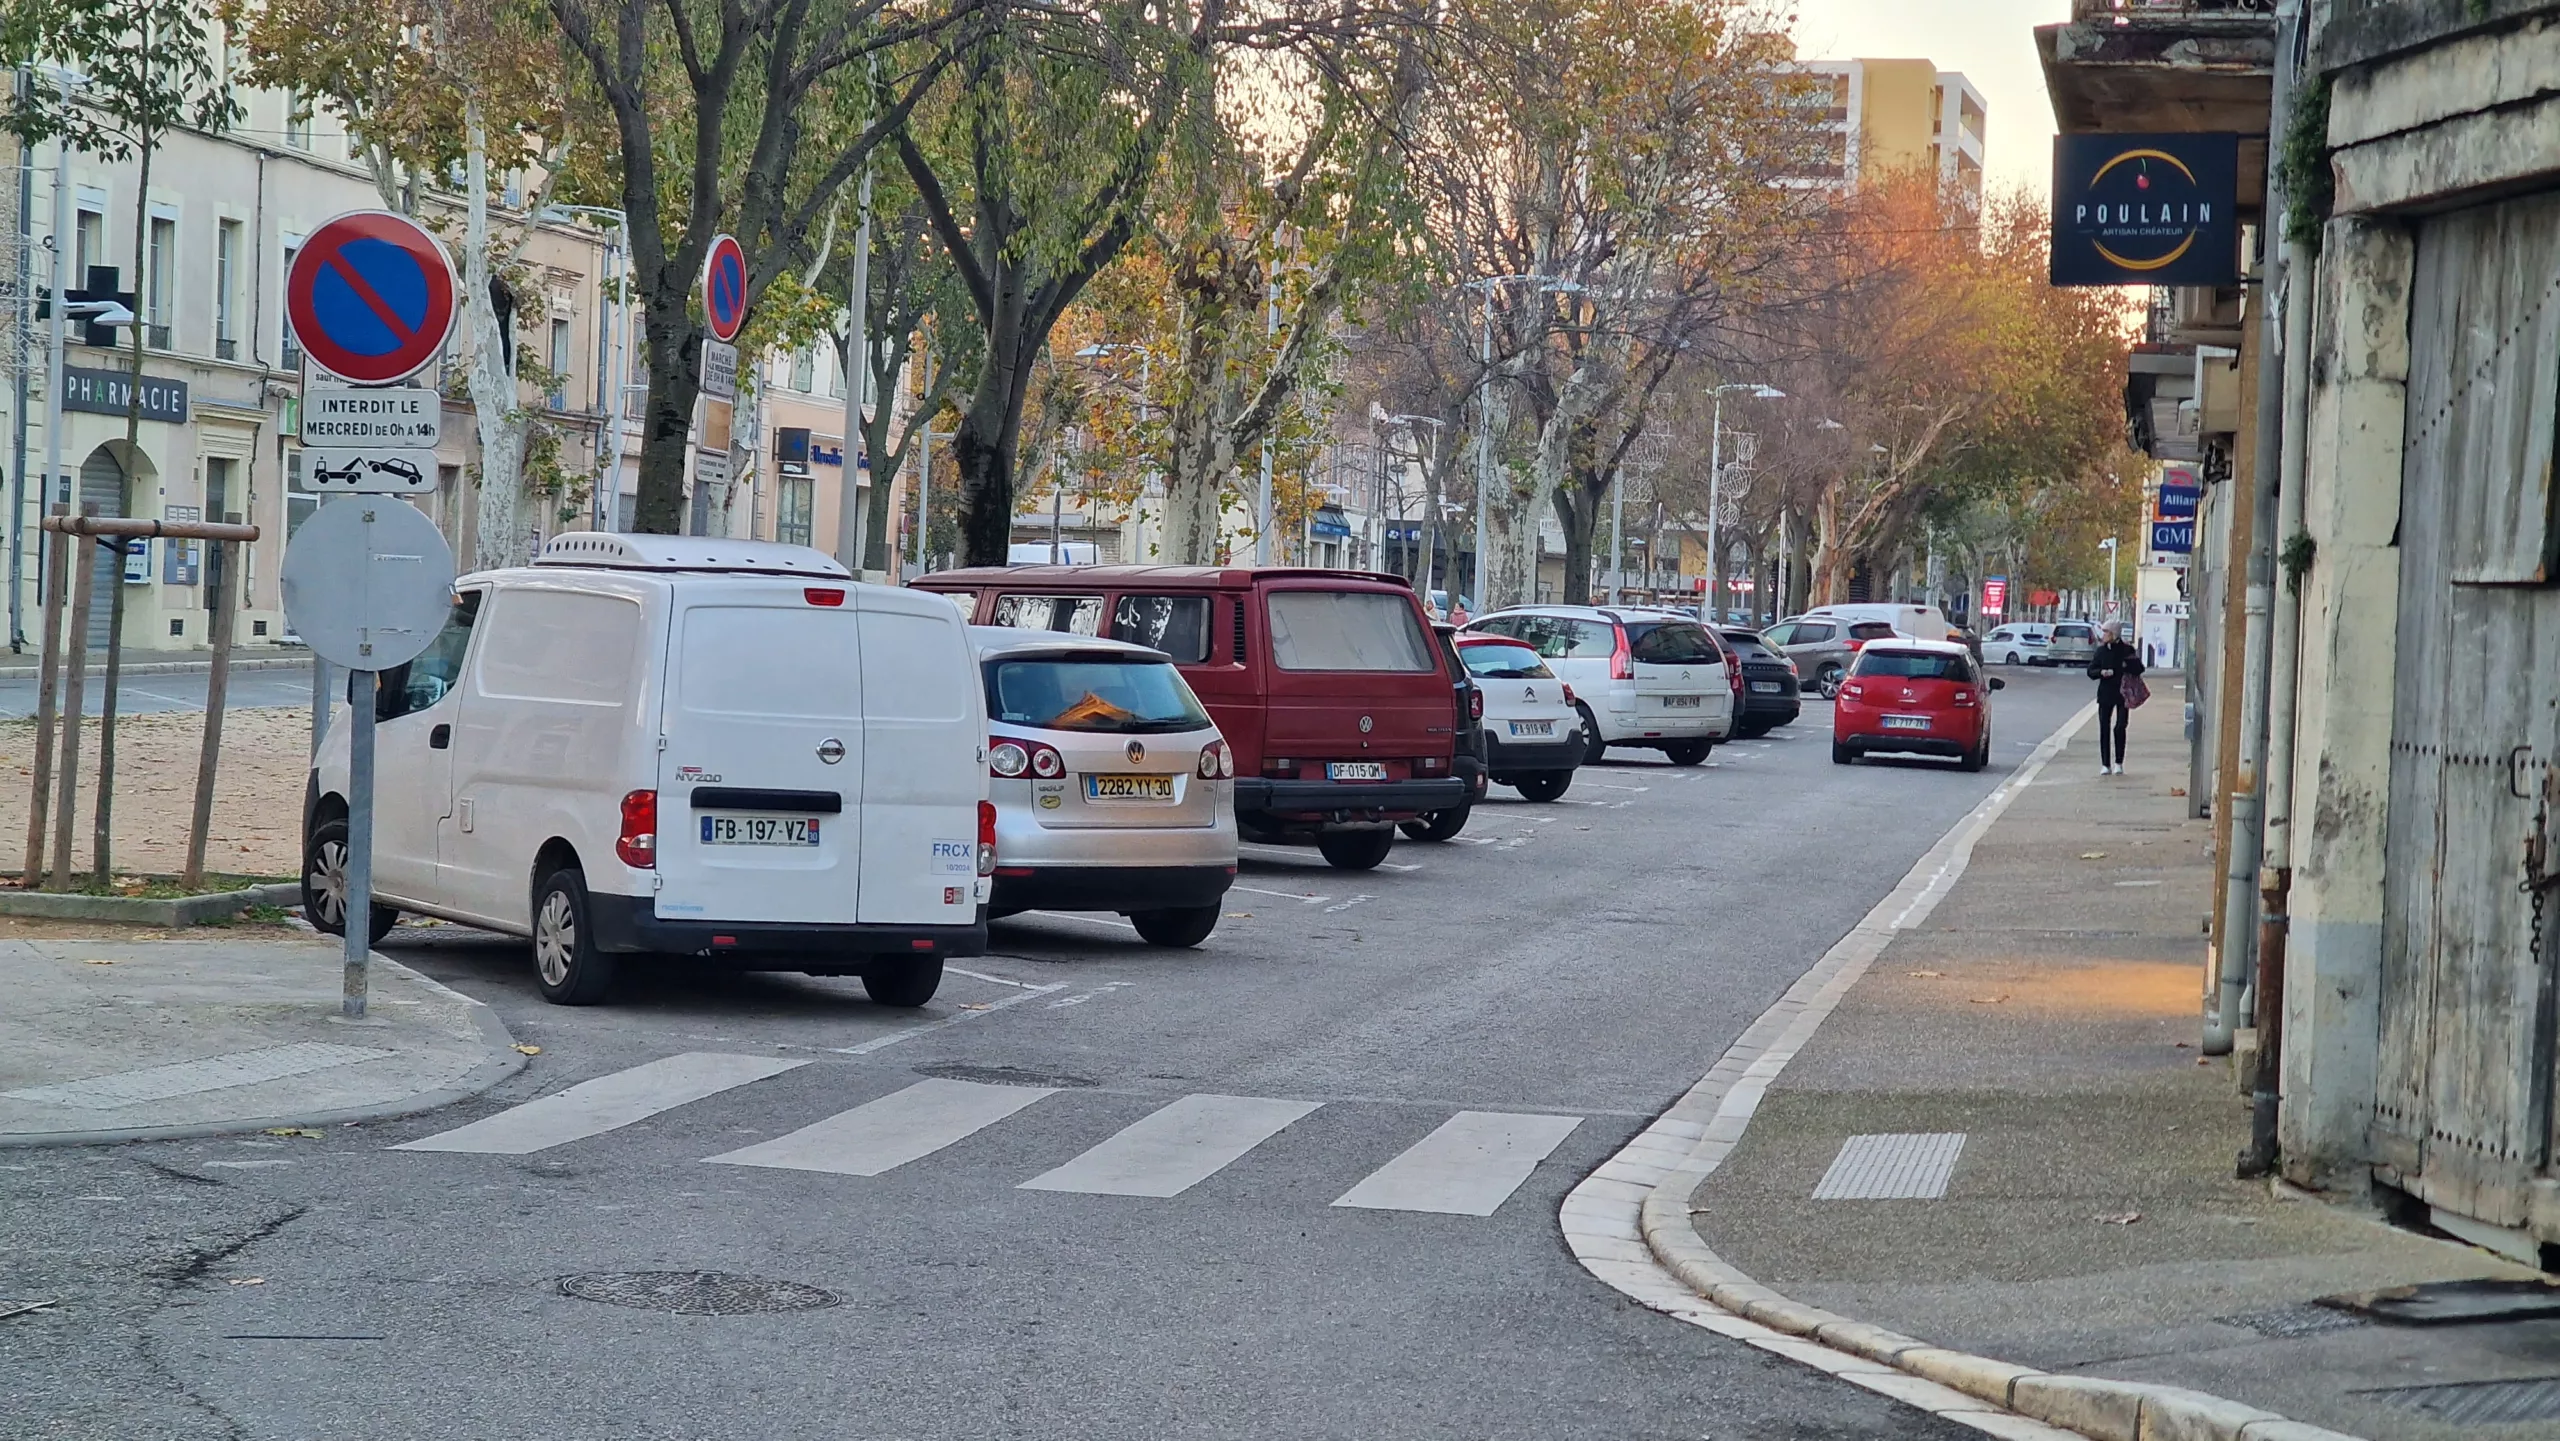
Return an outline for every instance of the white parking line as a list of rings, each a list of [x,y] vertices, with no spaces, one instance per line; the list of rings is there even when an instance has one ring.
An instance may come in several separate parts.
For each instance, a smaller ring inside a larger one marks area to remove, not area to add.
[[[1234,891],[1240,891],[1296,901],[1307,904],[1316,904],[1332,899],[1325,895],[1279,891],[1238,884],[1234,884],[1229,888]]]
[[[1032,983],[1018,981],[1007,978],[982,973],[954,966],[945,965],[946,972],[992,983],[1029,989],[1033,988]]]
[[[1069,982],[1059,982],[1044,986],[1025,988],[976,1010],[963,1010],[938,1020],[897,1031],[853,1046],[828,1049],[835,1053],[851,1055],[865,1055],[916,1036],[944,1029],[1040,996],[1053,994],[1068,987]]]
[[[1372,900],[1374,897],[1365,894],[1361,894],[1339,903],[1324,907],[1324,912],[1328,914],[1337,913]]]
[[[1120,918],[1081,913],[1040,910],[1031,910],[1023,913],[1056,919],[1075,920],[1116,927],[1125,930],[1136,931],[1134,925]]]

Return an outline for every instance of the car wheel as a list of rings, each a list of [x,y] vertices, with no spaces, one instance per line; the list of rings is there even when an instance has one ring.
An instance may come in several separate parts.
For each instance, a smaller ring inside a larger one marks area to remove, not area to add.
[[[1400,823],[1398,828],[1408,837],[1418,841],[1438,842],[1448,840],[1457,835],[1464,827],[1471,811],[1471,804],[1429,813],[1416,819]]]
[[[1835,699],[1841,687],[1846,669],[1837,663],[1823,665],[1818,673],[1816,683],[1817,692],[1826,700]]]
[[[1568,771],[1538,773],[1522,777],[1513,784],[1526,800],[1541,803],[1550,803],[1558,799],[1569,789],[1574,772]]]
[[[1831,747],[1832,762],[1837,765],[1850,765],[1855,763],[1858,753],[1848,745],[1835,741]]]
[[[1672,764],[1680,766],[1695,766],[1704,762],[1712,748],[1712,742],[1700,740],[1686,740],[1666,743],[1663,748],[1666,756]]]
[[[348,823],[342,818],[333,818],[314,828],[307,839],[302,878],[302,905],[305,918],[320,933],[344,936],[347,896]],[[379,943],[397,922],[400,913],[395,907],[372,904],[367,946]]]
[[[596,949],[587,892],[581,871],[565,867],[544,878],[536,888],[533,906],[533,948],[539,987],[546,1000],[563,1005],[593,1005],[603,1000],[613,984],[617,967],[615,957]]]
[[[1154,946],[1181,948],[1195,947],[1208,938],[1220,918],[1221,907],[1216,905],[1131,912],[1128,918],[1143,939]]]
[[[943,964],[939,956],[919,959],[902,958],[864,971],[862,977],[865,992],[874,1003],[886,1007],[912,1009],[925,1005],[937,992],[943,973]]]
[[[1961,763],[1962,769],[1968,772],[1980,772],[1986,769],[1990,758],[1990,742],[1987,731],[1973,752],[1965,756]]]
[[[2021,656],[2019,652],[2013,650],[2006,653],[2005,664],[2016,665],[2021,663]]]
[[[1577,702],[1577,709],[1581,716],[1583,732],[1586,738],[1586,749],[1582,764],[1598,764],[1604,760],[1607,748],[1595,715],[1586,704]]]
[[[1385,860],[1393,845],[1394,830],[1381,828],[1373,830],[1327,832],[1318,837],[1317,846],[1327,863],[1337,869],[1360,871],[1373,869]]]

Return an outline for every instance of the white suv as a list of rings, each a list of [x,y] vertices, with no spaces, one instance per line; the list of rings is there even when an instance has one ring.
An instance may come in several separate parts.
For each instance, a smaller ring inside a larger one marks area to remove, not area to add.
[[[1609,746],[1660,749],[1677,765],[1702,763],[1715,743],[1730,736],[1738,709],[1739,672],[1721,641],[1698,621],[1675,613],[1635,608],[1555,605],[1511,608],[1473,621],[1463,633],[1511,636],[1536,649],[1554,675],[1573,687],[1590,741],[1589,762],[1599,761]]]
[[[984,759],[987,714],[962,618],[938,595],[855,583],[835,560],[805,546],[575,532],[552,540],[532,566],[463,576],[445,627],[422,655],[379,676],[373,817],[374,940],[406,910],[531,939],[542,993],[562,1005],[603,1000],[623,952],[694,954],[737,967],[860,976],[876,1002],[918,1007],[937,990],[944,958],[982,954],[995,829]],[[342,707],[315,756],[305,791],[305,915],[323,931],[345,929],[349,740]]]

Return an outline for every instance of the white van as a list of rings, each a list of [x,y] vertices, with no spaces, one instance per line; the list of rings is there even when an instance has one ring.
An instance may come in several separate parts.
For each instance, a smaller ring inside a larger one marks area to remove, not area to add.
[[[982,954],[994,837],[986,768],[984,700],[964,623],[944,598],[855,582],[837,562],[810,547],[692,538],[572,532],[552,540],[531,566],[463,576],[445,628],[422,655],[382,675],[377,695],[372,932],[377,940],[404,910],[532,939],[542,993],[557,1004],[590,1004],[605,997],[621,953],[701,955],[743,968],[861,976],[875,1002],[918,1007],[937,990],[944,958]],[[304,906],[315,927],[344,930],[348,733],[341,707],[315,757],[306,790]]]
[[[1879,621],[1889,624],[1902,635],[1930,641],[1946,641],[1956,637],[1956,629],[1938,607],[1912,604],[1869,603],[1843,603],[1816,607],[1806,612],[1804,616],[1849,621]]]

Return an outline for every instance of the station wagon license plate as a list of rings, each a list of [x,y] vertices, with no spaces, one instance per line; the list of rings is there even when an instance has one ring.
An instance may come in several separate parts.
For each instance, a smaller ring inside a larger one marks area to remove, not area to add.
[[[1551,720],[1529,721],[1516,721],[1509,721],[1509,733],[1515,737],[1553,737],[1555,722]]]
[[[1753,693],[1780,693],[1783,688],[1780,682],[1769,681],[1751,681],[1748,686]]]
[[[814,847],[820,844],[820,818],[739,815],[704,815],[700,817],[701,842],[707,845]]]
[[[1326,764],[1327,779],[1335,781],[1356,780],[1385,780],[1387,776],[1385,764],[1377,762],[1337,762]]]
[[[1886,715],[1882,719],[1883,728],[1894,730],[1928,730],[1931,726],[1930,718],[1923,716]]]
[[[1702,697],[1695,695],[1668,695],[1661,697],[1661,704],[1667,709],[1694,709],[1701,707]]]
[[[1086,799],[1091,800],[1119,800],[1170,801],[1175,799],[1173,779],[1170,775],[1111,775],[1089,774],[1084,777]]]

